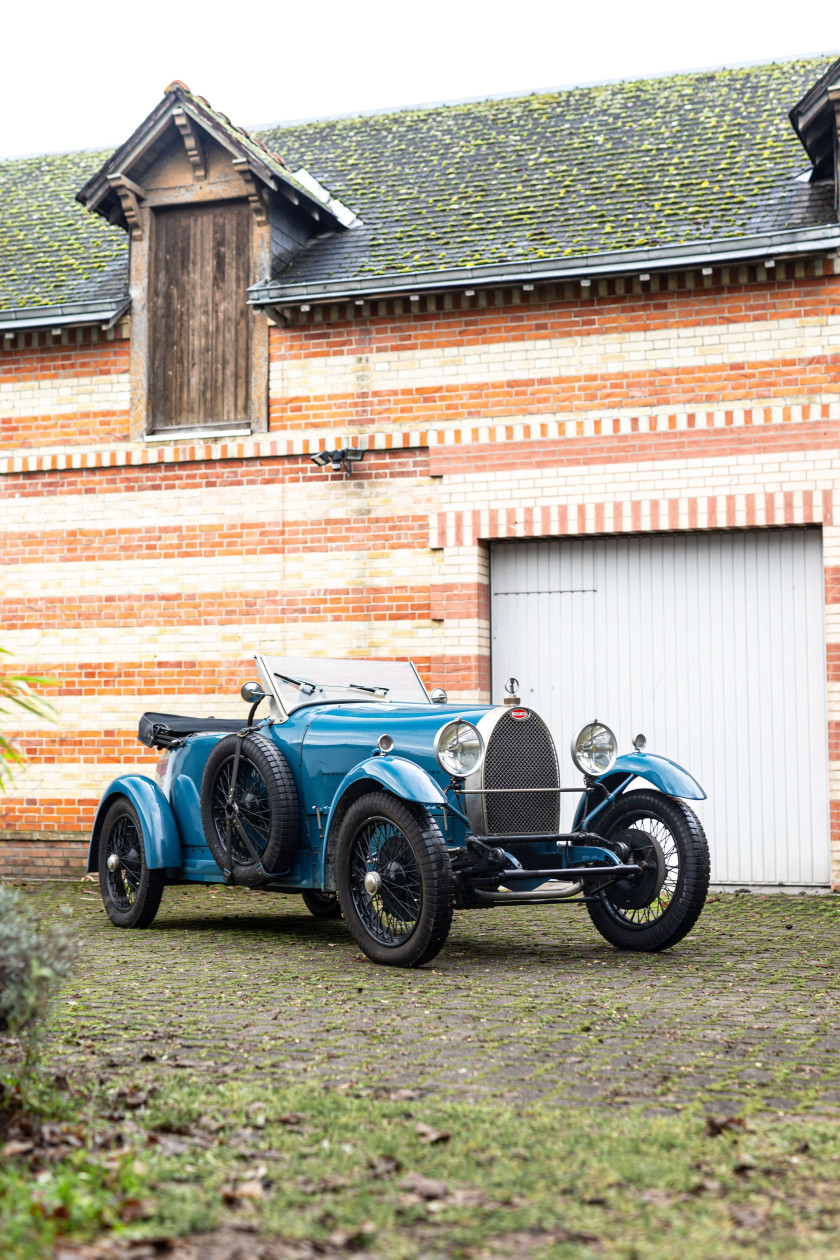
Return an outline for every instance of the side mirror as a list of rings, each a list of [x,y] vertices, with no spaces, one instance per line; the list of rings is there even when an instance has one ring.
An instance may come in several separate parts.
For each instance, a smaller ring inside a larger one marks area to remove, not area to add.
[[[436,686],[432,691],[430,697],[433,704],[446,704],[448,699],[446,691],[442,688]]]
[[[265,698],[265,694],[260,683],[255,681],[248,681],[243,684],[240,693],[243,700],[247,703],[252,704],[256,703]]]

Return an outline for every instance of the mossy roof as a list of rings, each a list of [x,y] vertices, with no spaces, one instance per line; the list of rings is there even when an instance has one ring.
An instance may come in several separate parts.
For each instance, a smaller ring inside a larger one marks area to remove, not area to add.
[[[831,58],[821,57],[548,92],[527,96],[288,126],[260,132],[265,143],[283,154],[288,167],[305,166],[363,220],[364,226],[326,240],[316,240],[283,271],[281,283],[296,284],[544,261],[743,237],[814,226],[833,221],[833,187],[797,182],[795,177],[809,168],[809,160],[787,117],[788,110],[829,66]]]
[[[287,174],[303,166],[363,221],[358,227],[314,238],[276,280],[291,293],[339,282],[346,293],[375,279],[500,266],[525,268],[555,260],[727,240],[834,224],[833,185],[796,179],[810,164],[786,114],[832,63],[830,56],[538,93],[531,95],[273,127],[241,134],[265,157],[261,144],[282,156]],[[0,161],[0,310],[102,300],[117,302],[127,289],[127,238],[123,231],[82,210],[74,195],[110,155],[87,152]]]
[[[72,153],[0,160],[0,313],[16,308],[72,306],[82,303],[117,304],[127,289],[127,234],[85,211],[75,202],[75,193],[89,175],[100,166],[109,154],[88,151]]]

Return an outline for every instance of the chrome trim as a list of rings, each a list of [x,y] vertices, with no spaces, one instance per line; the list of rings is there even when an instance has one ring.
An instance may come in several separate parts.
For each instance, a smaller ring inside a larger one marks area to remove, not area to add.
[[[600,777],[610,773],[618,757],[618,742],[615,733],[606,723],[594,719],[581,726],[572,738],[570,749],[572,761],[580,773],[588,777]],[[607,769],[598,769],[597,772],[583,766],[577,758],[577,742],[584,730],[598,727],[608,732],[612,739],[613,745],[613,757]]]
[[[430,702],[432,702],[427,689],[421,679],[418,671],[412,660],[409,660],[408,663],[414,672],[417,679]]]
[[[468,778],[480,773],[483,768],[486,750],[486,742],[480,730],[480,723],[476,724],[461,716],[452,717],[440,727],[435,735],[433,743],[433,752],[438,765],[442,769],[453,778],[462,777],[455,774],[443,763],[439,754],[439,747],[441,736],[450,726],[463,724],[472,728],[478,736],[480,747],[480,758],[477,766]]]
[[[487,824],[485,804],[485,798],[483,794],[466,795],[465,804],[465,811],[476,835],[487,835]],[[509,710],[503,705],[490,710],[482,716],[475,725],[484,742],[485,750],[496,726]],[[463,786],[467,791],[484,789],[484,758],[479,766],[464,782]]]
[[[377,746],[382,754],[389,754],[393,749],[395,745],[394,738],[384,732],[377,740]]]
[[[282,703],[272,672],[266,664],[262,654],[255,654],[254,658],[257,670],[262,681],[264,690],[269,700],[269,717],[274,723],[282,724],[288,720],[289,715]]]

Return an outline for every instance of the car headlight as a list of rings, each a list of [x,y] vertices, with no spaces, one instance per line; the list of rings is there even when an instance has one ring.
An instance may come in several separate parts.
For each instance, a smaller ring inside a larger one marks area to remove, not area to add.
[[[434,740],[434,752],[438,762],[447,773],[455,777],[466,778],[478,769],[483,759],[485,750],[484,741],[479,731],[473,724],[462,719],[457,719],[448,723],[439,730]]]
[[[571,742],[571,756],[576,766],[583,774],[596,777],[608,773],[616,760],[617,752],[617,743],[615,735],[605,724],[595,721],[585,725]]]

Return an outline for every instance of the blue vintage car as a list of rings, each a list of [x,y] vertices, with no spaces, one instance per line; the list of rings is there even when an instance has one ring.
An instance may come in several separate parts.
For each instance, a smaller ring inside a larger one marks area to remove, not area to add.
[[[618,757],[615,736],[602,721],[588,722],[572,739],[572,759],[584,777],[584,789],[561,789],[556,747],[545,721],[516,697],[517,681],[511,678],[504,705],[449,704],[440,688],[428,694],[411,662],[255,656],[260,682],[245,682],[240,693],[251,709],[241,721],[147,713],[140,720],[139,739],[163,753],[154,779],[124,774],[110,785],[98,806],[87,869],[98,872],[104,905],[114,925],[139,928],[152,924],[166,884],[222,882],[300,895],[313,915],[343,918],[353,938],[370,960],[387,965],[420,966],[434,958],[447,940],[454,910],[584,900],[594,925],[609,942],[622,949],[656,951],[673,946],[690,930],[702,910],[709,881],[709,855],[703,828],[685,800],[706,796],[694,778],[671,760],[645,752],[645,738],[638,735],[632,752]],[[561,792],[580,794],[571,831],[559,831]]]

